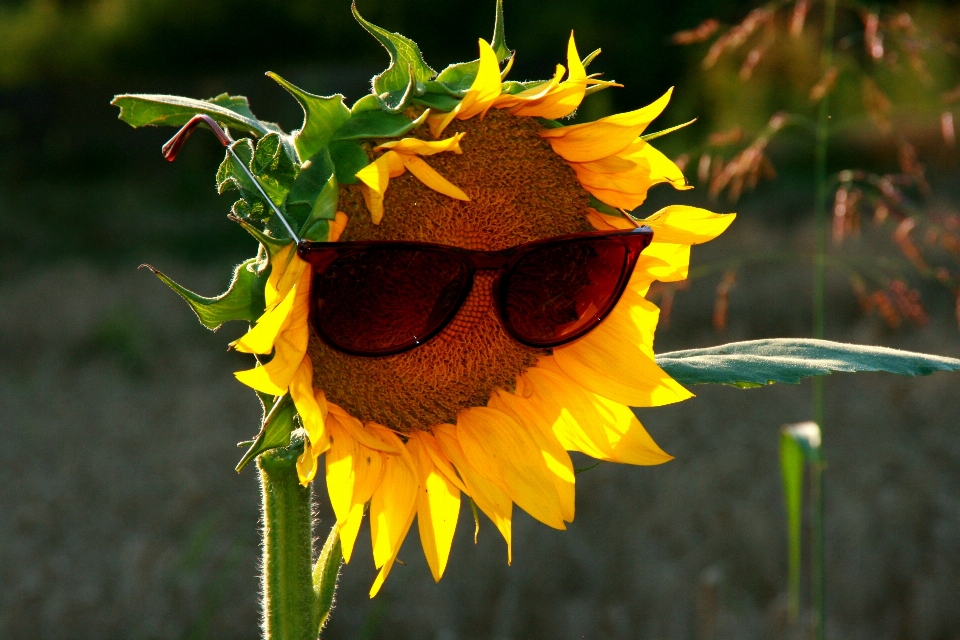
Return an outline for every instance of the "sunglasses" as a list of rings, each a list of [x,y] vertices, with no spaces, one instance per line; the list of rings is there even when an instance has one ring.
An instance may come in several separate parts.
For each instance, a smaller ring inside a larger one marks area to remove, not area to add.
[[[552,348],[571,342],[595,328],[606,318],[621,297],[641,252],[651,243],[653,232],[648,226],[624,231],[579,233],[526,243],[499,251],[468,250],[444,245],[406,241],[300,242],[298,249],[300,257],[312,266],[311,321],[319,337],[334,349],[357,356],[388,356],[411,350],[436,336],[452,321],[470,293],[477,271],[496,271],[492,285],[495,310],[504,329],[515,341],[534,348]]]
[[[310,319],[318,335],[330,346],[347,354],[372,357],[394,355],[413,349],[439,334],[455,317],[471,291],[477,271],[496,271],[492,284],[495,311],[506,332],[519,343],[536,348],[552,348],[566,344],[588,333],[604,320],[622,296],[640,254],[652,242],[653,232],[647,225],[628,230],[577,233],[527,243],[499,251],[468,250],[444,245],[406,241],[302,242],[254,176],[233,151],[231,138],[210,116],[198,114],[185,124],[163,148],[164,157],[172,161],[197,126],[204,124],[211,129],[260,192],[298,246],[298,255],[312,266]]]

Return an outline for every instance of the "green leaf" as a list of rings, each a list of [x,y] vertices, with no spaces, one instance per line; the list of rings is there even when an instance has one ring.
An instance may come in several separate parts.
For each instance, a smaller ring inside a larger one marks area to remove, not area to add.
[[[252,224],[249,221],[231,214],[227,217],[238,223],[249,233],[263,245],[267,251],[270,260],[284,247],[291,243],[291,238],[281,239],[269,235]]]
[[[300,227],[299,234],[302,239],[321,241],[326,241],[328,236],[329,221],[335,219],[339,195],[339,191],[333,162],[328,151],[324,150],[302,165],[300,173],[289,193],[286,201],[287,211],[290,215],[292,224],[296,223]]]
[[[333,135],[352,115],[344,103],[344,96],[337,94],[325,97],[311,94],[291,84],[273,72],[265,74],[274,80],[288,91],[300,104],[304,112],[304,121],[301,129],[293,134],[294,143],[300,159],[304,161],[312,157],[329,143]]]
[[[903,351],[882,347],[839,343],[812,339],[781,338],[741,342],[707,348],[671,352],[657,355],[657,363],[670,375],[682,384],[714,383],[749,388],[778,382],[796,384],[806,377],[826,375],[833,371],[848,372],[882,371],[904,375],[926,375],[939,371],[960,370],[960,360],[946,357]]]
[[[397,113],[405,107],[408,99],[414,95],[421,95],[425,92],[424,84],[437,73],[425,63],[418,47],[413,41],[399,34],[389,32],[367,21],[359,13],[354,2],[352,9],[355,19],[384,46],[390,57],[390,65],[385,71],[373,78],[374,93],[378,96],[383,109],[391,113]]]
[[[370,110],[354,114],[333,136],[332,140],[355,140],[377,138],[391,138],[401,136],[421,125],[429,114],[425,112],[417,119],[413,120],[401,114],[388,113],[378,110],[374,111]]]
[[[236,130],[264,136],[269,131],[268,126],[256,119],[250,110],[246,98],[224,94],[208,100],[199,100],[178,96],[155,94],[129,94],[116,96],[110,104],[120,107],[119,118],[134,127],[149,126],[184,126],[194,115],[201,114],[208,115],[222,125]]]
[[[422,96],[419,96],[412,99],[411,103],[422,105],[438,111],[448,112],[453,110],[460,101],[460,100],[447,94],[427,93]]]
[[[512,55],[512,51],[506,46],[505,39],[503,11],[503,7],[502,0],[497,0],[496,9],[494,31],[491,43],[491,46],[497,57],[498,62],[502,62]]]
[[[799,611],[801,580],[801,553],[802,501],[804,466],[804,454],[798,442],[783,430],[780,442],[780,461],[784,490],[784,496],[787,515],[788,547],[788,603],[791,616],[795,616]]]
[[[312,578],[314,590],[313,625],[318,633],[323,630],[332,608],[343,558],[338,527],[334,524],[313,569]]]
[[[334,164],[337,181],[341,184],[350,184],[358,182],[355,174],[368,165],[370,161],[363,147],[355,141],[346,140],[330,142],[329,151]]]
[[[175,282],[163,273],[149,265],[142,265],[152,271],[156,276],[185,300],[191,307],[203,325],[209,329],[216,330],[226,321],[239,320],[254,321],[263,314],[265,306],[264,295],[267,273],[256,273],[256,259],[250,259],[237,266],[227,291],[216,297],[208,298],[189,291]]]
[[[241,199],[235,202],[232,208],[232,214],[241,219],[251,220],[260,224],[265,224],[272,218],[272,210],[248,175],[238,163],[238,159],[250,169],[254,157],[255,149],[253,142],[248,138],[244,138],[233,143],[230,147],[236,155],[236,159],[228,150],[217,172],[216,181],[218,193],[222,194],[234,190],[239,192]]]
[[[284,447],[290,444],[291,434],[296,427],[294,420],[296,413],[296,408],[289,394],[286,394],[272,405],[264,420],[258,435],[237,466],[235,471],[240,472],[247,464],[263,452],[273,449]]]
[[[267,194],[275,204],[280,204],[284,199],[297,176],[298,170],[294,163],[294,159],[289,156],[283,143],[281,135],[271,132],[258,141],[250,166],[251,170],[258,179]]]
[[[355,102],[351,109],[351,114],[354,115],[368,111],[381,110],[380,102],[377,96],[372,94],[367,94]]]

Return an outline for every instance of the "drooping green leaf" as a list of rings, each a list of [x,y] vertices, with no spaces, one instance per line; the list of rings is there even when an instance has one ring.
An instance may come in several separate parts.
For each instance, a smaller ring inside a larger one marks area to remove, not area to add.
[[[362,146],[357,142],[349,140],[331,142],[329,146],[330,155],[335,167],[336,180],[341,184],[351,184],[359,181],[354,175],[369,164],[370,160]]]
[[[237,266],[227,291],[218,296],[210,298],[199,295],[179,285],[163,273],[149,265],[142,265],[152,271],[158,278],[179,295],[189,304],[203,325],[209,329],[216,330],[225,322],[235,320],[242,320],[253,322],[263,314],[265,306],[264,295],[267,273],[256,273],[256,259],[250,259]]]
[[[299,234],[302,239],[322,241],[326,241],[328,236],[329,221],[335,219],[339,193],[334,164],[327,150],[323,150],[301,166],[301,170],[288,195],[286,205],[292,223],[299,227]]]
[[[287,90],[300,104],[304,112],[304,121],[301,129],[293,134],[294,144],[302,162],[313,156],[327,145],[336,131],[351,117],[350,111],[344,103],[344,96],[337,94],[325,97],[309,93],[293,85],[274,73],[270,72],[266,74]]]
[[[401,114],[391,114],[379,110],[356,113],[337,130],[331,139],[335,141],[344,140],[355,140],[377,138],[389,138],[402,136],[423,123],[428,115],[426,111],[414,121]]]
[[[960,360],[941,356],[902,351],[883,347],[847,344],[821,340],[784,338],[741,342],[701,349],[695,349],[659,354],[656,361],[667,373],[682,384],[714,383],[749,388],[778,382],[796,384],[806,377],[826,375],[834,371],[847,372],[881,371],[911,376],[926,375],[939,371],[960,370]]]
[[[333,603],[343,558],[338,526],[334,525],[331,530],[314,567],[312,577],[314,592],[313,619],[317,634],[322,631],[328,619]]]
[[[373,78],[373,88],[384,110],[391,113],[397,113],[405,107],[408,99],[414,95],[421,95],[425,92],[424,83],[436,75],[435,71],[426,64],[416,43],[402,35],[390,32],[367,21],[359,13],[354,2],[352,9],[355,19],[384,46],[390,57],[390,64],[388,69]]]
[[[446,94],[436,93],[427,93],[423,95],[413,98],[411,103],[422,105],[438,111],[448,112],[453,110],[461,100]]]
[[[199,100],[177,96],[157,94],[129,94],[116,96],[110,104],[120,107],[119,118],[134,127],[149,126],[183,126],[194,116],[200,114],[208,115],[222,125],[236,130],[261,136],[269,132],[268,126],[255,118],[250,110],[246,98],[224,94],[208,100]]]
[[[236,471],[240,472],[248,463],[264,452],[289,445],[291,440],[291,434],[296,427],[294,419],[296,415],[296,407],[288,393],[274,403],[267,414],[256,438],[236,467]]]

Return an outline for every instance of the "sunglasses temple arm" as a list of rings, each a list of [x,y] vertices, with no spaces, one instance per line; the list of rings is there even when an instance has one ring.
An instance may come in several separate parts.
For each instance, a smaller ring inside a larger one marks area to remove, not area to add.
[[[265,191],[260,182],[247,166],[236,154],[232,145],[233,141],[223,128],[211,117],[207,115],[200,114],[193,117],[162,147],[162,153],[165,159],[172,162],[176,157],[183,145],[193,132],[196,127],[202,123],[207,125],[226,149],[228,153],[242,169],[255,186],[260,195],[268,204],[279,219],[287,232],[294,241],[299,244],[300,239],[279,209]]]

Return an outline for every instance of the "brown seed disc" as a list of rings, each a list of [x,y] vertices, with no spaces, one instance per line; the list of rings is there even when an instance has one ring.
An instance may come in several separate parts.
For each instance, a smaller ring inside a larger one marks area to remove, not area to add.
[[[423,158],[428,164],[470,196],[471,202],[459,201],[429,189],[408,172],[390,181],[385,200],[385,215],[380,225],[373,225],[359,190],[354,184],[342,187],[339,207],[350,219],[341,240],[411,240],[438,243],[473,249],[496,250],[547,237],[592,230],[584,216],[590,198],[567,165],[538,134],[540,126],[535,119],[512,116],[503,111],[491,110],[484,119],[456,120],[445,130],[443,138],[461,131],[466,133],[460,144],[464,154],[443,153]],[[312,334],[309,351],[314,367],[314,386],[324,390],[329,399],[363,421],[372,421],[403,431],[454,421],[459,409],[484,405],[496,387],[512,387],[519,372],[531,366],[542,352],[517,343],[502,329],[492,304],[492,274],[480,272],[475,279],[473,289],[457,316],[438,336],[409,352],[382,358],[356,357],[334,350]],[[425,127],[417,134],[426,135]]]

